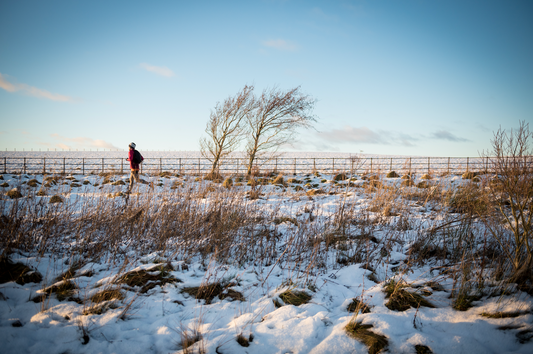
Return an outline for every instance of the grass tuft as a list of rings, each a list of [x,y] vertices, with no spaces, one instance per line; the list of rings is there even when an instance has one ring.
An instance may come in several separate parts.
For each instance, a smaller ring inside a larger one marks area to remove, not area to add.
[[[311,300],[312,296],[303,291],[289,290],[287,290],[279,295],[280,299],[287,305],[291,305],[298,306],[308,303]]]
[[[384,285],[384,290],[386,297],[390,300],[384,305],[391,310],[398,311],[405,311],[411,308],[417,308],[421,306],[432,308],[436,307],[435,306],[418,294],[405,290],[406,286],[407,285],[398,283],[393,280]]]
[[[352,313],[358,311],[358,313],[362,313],[363,314],[372,312],[370,310],[370,306],[365,303],[354,298],[351,303],[347,306],[347,311]]]
[[[61,203],[63,202],[63,198],[62,197],[58,195],[55,195],[51,197],[49,203]]]
[[[246,338],[242,333],[237,336],[236,341],[243,347],[249,347],[249,340],[250,339]]]
[[[17,199],[22,197],[23,196],[18,189],[14,188],[6,193],[7,196],[12,199]]]
[[[429,347],[424,345],[415,345],[415,348],[416,354],[431,354],[433,353]]]
[[[5,258],[0,258],[0,285],[7,282],[14,281],[18,284],[23,285],[27,283],[38,283],[42,281],[42,276],[38,271],[33,271],[28,267],[21,263],[12,263],[9,259]]]
[[[360,322],[350,322],[345,328],[348,335],[352,337],[361,342],[367,346],[370,354],[375,354],[379,353],[388,346],[388,341],[387,337],[368,330],[374,326],[371,324],[363,324]]]
[[[169,283],[174,284],[174,283],[183,282],[168,273],[173,270],[170,265],[166,265],[146,270],[132,271],[119,278],[118,282],[128,285],[130,287],[140,287],[140,293],[145,293],[157,286],[163,286]]]

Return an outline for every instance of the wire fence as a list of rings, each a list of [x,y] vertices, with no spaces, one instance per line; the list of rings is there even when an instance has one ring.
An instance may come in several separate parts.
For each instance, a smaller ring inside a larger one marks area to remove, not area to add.
[[[309,173],[313,172],[332,173],[348,172],[357,174],[395,171],[399,173],[460,174],[470,171],[489,170],[489,157],[410,157],[406,158],[352,157],[327,158],[321,157],[300,157],[294,158],[280,157],[272,159],[257,159],[254,168],[255,173],[271,172],[288,174]],[[122,158],[83,158],[61,157],[56,158],[20,157],[2,157],[0,161],[0,169],[3,173],[46,174],[78,174],[125,173],[129,171],[129,162]],[[155,174],[165,172],[184,174],[201,175],[211,172],[212,163],[207,158],[177,158],[147,158],[141,165],[141,173]],[[225,174],[238,175],[247,173],[247,160],[243,158],[228,158],[222,162],[218,168],[218,172]]]

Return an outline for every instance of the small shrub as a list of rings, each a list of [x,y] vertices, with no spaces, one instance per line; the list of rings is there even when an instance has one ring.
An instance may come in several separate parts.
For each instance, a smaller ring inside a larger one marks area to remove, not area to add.
[[[45,188],[40,188],[36,195],[39,196],[46,196],[46,192]]]
[[[0,187],[6,188],[10,186],[9,185],[7,182],[5,182],[1,184]]]
[[[91,184],[90,181],[86,180],[84,180],[83,183],[83,185],[87,185]]]
[[[81,185],[77,183],[73,183],[70,185],[72,189],[73,188],[81,187]]]
[[[17,199],[22,197],[23,196],[17,188],[14,188],[6,193],[7,196],[12,199]]]
[[[369,354],[375,354],[379,353],[388,346],[388,341],[386,337],[382,335],[373,332],[368,330],[374,326],[371,324],[363,324],[359,322],[350,322],[345,328],[348,335],[352,337],[361,342],[367,346],[369,350]]]
[[[412,177],[408,174],[406,174],[402,176],[401,179],[406,180],[410,180],[411,178]]]
[[[391,172],[387,173],[386,177],[389,178],[397,178],[400,176],[394,171],[389,171]]]
[[[63,203],[63,199],[62,197],[58,195],[55,195],[51,197],[49,203]]]
[[[425,180],[429,180],[433,178],[428,174],[423,174],[425,175],[422,175],[421,179]]]
[[[122,180],[118,180],[110,184],[115,186],[120,185],[125,185],[125,182]],[[71,186],[72,187],[74,184],[71,185]]]
[[[289,178],[287,181],[288,184],[300,184],[301,182],[301,181],[295,178]]]
[[[312,296],[303,291],[287,290],[279,295],[280,298],[285,304],[297,306],[308,303],[311,300]]]

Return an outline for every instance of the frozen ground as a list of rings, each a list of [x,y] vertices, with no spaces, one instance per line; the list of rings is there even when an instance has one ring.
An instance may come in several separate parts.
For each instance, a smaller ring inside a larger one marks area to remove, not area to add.
[[[431,263],[402,272],[416,231],[407,229],[398,233],[386,257],[372,270],[362,268],[362,264],[341,264],[333,256],[327,257],[323,267],[308,271],[306,261],[296,266],[289,261],[270,264],[250,261],[239,264],[219,262],[200,255],[185,259],[170,251],[142,254],[131,251],[125,243],[119,257],[111,261],[107,258],[83,259],[67,253],[30,250],[12,252],[11,261],[24,263],[44,276],[42,282],[21,285],[14,282],[0,283],[0,352],[5,353],[168,353],[195,352],[201,348],[210,353],[366,353],[369,348],[346,334],[345,327],[355,316],[346,309],[355,297],[370,305],[370,313],[357,314],[357,320],[373,326],[373,332],[387,336],[389,353],[416,353],[415,346],[421,345],[435,353],[533,353],[533,340],[529,340],[533,326],[533,297],[521,292],[494,297],[481,296],[468,311],[452,310],[453,279],[441,273]],[[290,244],[286,235],[293,235],[299,223],[324,221],[338,210],[341,203],[348,203],[363,212],[370,204],[368,196],[354,188],[339,187],[332,182],[332,175],[309,176],[309,185],[326,193],[312,195],[293,187],[265,186],[259,199],[246,201],[265,210],[274,210],[288,220],[272,226],[281,235],[277,247],[280,255]],[[35,195],[43,181],[43,176],[4,175],[1,194],[2,218],[17,203],[29,198],[41,208],[53,208],[48,202],[53,194],[59,194],[82,216],[82,206],[104,200],[123,201],[125,185],[102,185],[103,177],[75,175],[70,179],[51,187],[45,197]],[[99,314],[88,311],[98,305],[87,299],[103,289],[117,289],[119,276],[143,270],[154,276],[163,274],[178,280],[141,292],[141,286],[121,287],[124,298],[102,303],[110,305]],[[402,277],[412,290],[421,293],[434,307],[411,308],[405,311],[389,310],[383,289],[387,280]],[[177,182],[196,189],[200,183],[188,178],[171,176],[167,178],[142,176],[154,186],[142,185],[128,198],[172,198],[171,186]],[[41,302],[31,301],[45,289],[57,283],[72,264],[84,264],[76,270],[71,280],[77,286],[71,298],[60,301],[55,294]],[[226,292],[240,293],[243,297],[217,296],[210,301],[197,299],[183,290],[216,282],[223,284]],[[418,231],[440,222],[434,207],[418,203],[408,205],[411,218],[417,221]],[[279,295],[288,290],[306,292],[312,298],[307,304],[276,307],[275,303],[284,304]],[[184,333],[193,334],[197,332],[202,338],[189,348],[183,348]],[[467,183],[458,176],[450,176],[435,182],[451,186]],[[506,318],[486,318],[480,313],[519,312],[519,316]],[[7,191],[17,186],[25,197],[12,200],[6,197]],[[387,230],[378,228],[374,234],[378,244],[390,235]],[[236,340],[238,335],[251,339],[248,347],[241,346]],[[233,187],[241,191],[243,200],[250,187]],[[383,180],[388,185],[400,183],[400,178]],[[37,179],[37,187],[28,187],[29,179]],[[428,283],[436,279],[442,287],[432,287]],[[315,210],[316,220],[312,220],[309,209]],[[65,242],[75,242],[65,234]],[[113,178],[126,181],[126,175]],[[358,178],[354,185],[365,183]]]

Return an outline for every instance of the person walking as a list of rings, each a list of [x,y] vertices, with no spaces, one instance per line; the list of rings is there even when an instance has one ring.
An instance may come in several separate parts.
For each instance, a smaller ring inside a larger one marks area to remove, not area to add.
[[[130,167],[131,171],[130,176],[130,183],[126,193],[130,193],[132,189],[135,182],[146,184],[149,184],[139,178],[139,173],[140,165],[144,159],[140,153],[135,149],[137,145],[133,142],[129,144],[129,151],[127,161],[131,162],[130,163]]]

